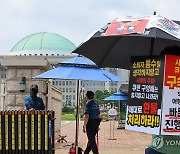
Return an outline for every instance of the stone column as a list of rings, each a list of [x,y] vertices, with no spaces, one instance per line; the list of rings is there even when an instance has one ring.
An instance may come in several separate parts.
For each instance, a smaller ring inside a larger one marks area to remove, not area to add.
[[[50,66],[48,62],[45,57],[37,56],[5,56],[1,63],[3,67],[7,67],[7,78],[5,82],[6,87],[5,90],[6,95],[5,96],[5,102],[4,106],[6,110],[12,109],[15,110],[21,109],[25,109],[24,102],[24,98],[29,95],[30,89],[30,85],[33,84],[37,84],[39,87],[39,91],[38,95],[42,98],[46,105],[47,105],[47,101],[46,97],[48,88],[48,81],[46,80],[34,79],[32,78],[50,69]],[[26,87],[25,92],[21,93],[19,90],[19,83],[22,77],[26,77]]]

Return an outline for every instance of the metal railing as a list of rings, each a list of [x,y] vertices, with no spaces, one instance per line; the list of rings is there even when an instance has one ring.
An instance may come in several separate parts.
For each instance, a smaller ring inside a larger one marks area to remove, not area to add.
[[[29,111],[25,110],[21,111],[17,110],[19,111],[0,111],[0,153],[3,154],[30,154],[28,153],[35,154],[51,154],[55,153],[54,140],[54,111]]]

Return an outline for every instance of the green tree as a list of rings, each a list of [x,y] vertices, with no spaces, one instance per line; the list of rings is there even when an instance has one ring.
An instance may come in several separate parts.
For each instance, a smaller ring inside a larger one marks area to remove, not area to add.
[[[106,90],[102,91],[98,90],[95,92],[95,98],[94,98],[96,102],[99,102],[97,103],[102,104],[104,102],[103,99],[111,95],[111,93],[110,93]]]
[[[62,109],[62,113],[64,114],[64,113],[68,114],[72,113],[70,114],[74,113],[74,107],[64,106]]]
[[[111,92],[111,93],[106,90],[102,91],[101,90],[97,90],[95,93],[94,100],[99,104],[103,104],[104,102],[104,100],[103,99],[110,96],[114,94],[114,92]],[[81,106],[83,101],[85,104],[87,101],[86,96],[82,101],[81,104]]]

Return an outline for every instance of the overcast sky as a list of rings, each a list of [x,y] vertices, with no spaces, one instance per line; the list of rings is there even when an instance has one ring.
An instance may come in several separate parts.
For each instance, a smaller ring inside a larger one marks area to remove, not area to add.
[[[180,10],[179,12],[180,0],[0,0],[0,54],[2,54],[10,51],[16,43],[26,36],[32,34],[40,32],[49,32],[58,34],[63,36],[70,40],[77,46],[92,32],[98,29],[103,26],[109,21],[111,21],[117,17],[126,16],[126,15],[135,17],[152,15],[154,11],[163,16],[167,18],[176,20],[180,20]]]

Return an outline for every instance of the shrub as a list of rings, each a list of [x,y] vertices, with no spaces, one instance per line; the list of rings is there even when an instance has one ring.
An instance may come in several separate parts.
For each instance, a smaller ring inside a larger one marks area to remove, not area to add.
[[[68,113],[66,114],[74,113],[74,108],[72,107],[68,107],[66,106],[62,108],[62,113]]]

